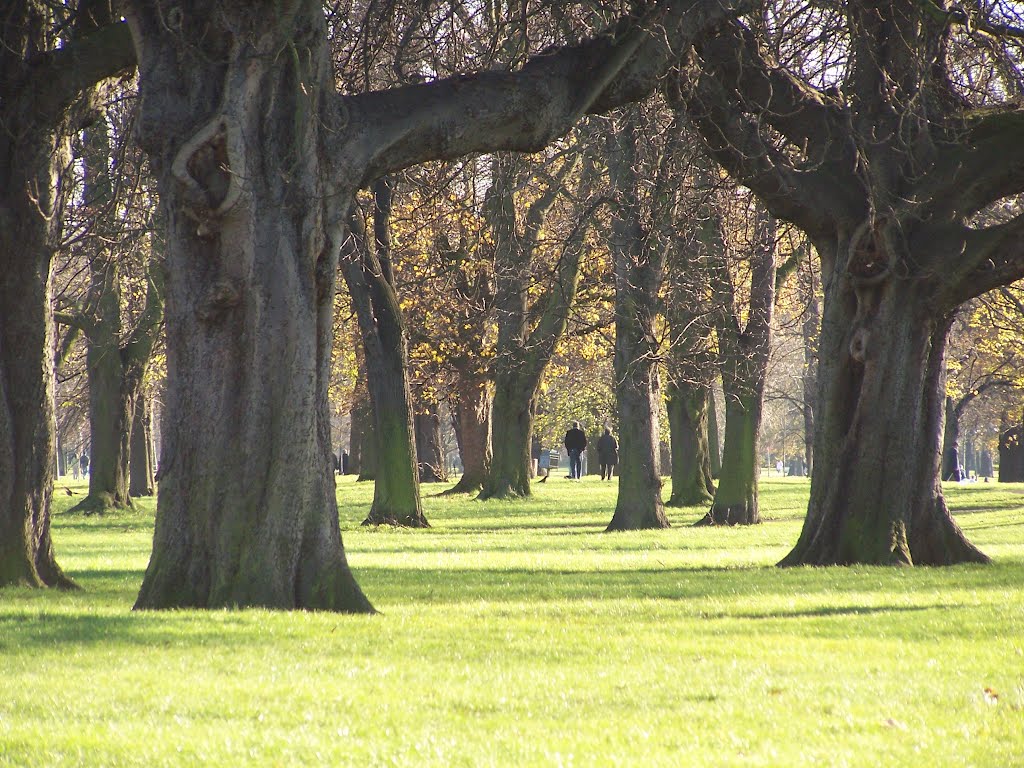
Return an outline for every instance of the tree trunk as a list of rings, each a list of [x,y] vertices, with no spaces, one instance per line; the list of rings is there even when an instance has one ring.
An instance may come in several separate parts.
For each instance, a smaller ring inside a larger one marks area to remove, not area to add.
[[[1004,430],[1000,433],[999,442],[999,463],[998,483],[1013,483],[1024,482],[1024,425],[1018,425]]]
[[[55,560],[50,533],[50,522],[54,464],[53,355],[53,325],[50,307],[51,293],[50,247],[43,212],[53,211],[54,199],[41,200],[38,210],[28,198],[30,189],[55,191],[56,169],[67,155],[54,153],[53,175],[29,182],[13,173],[0,190],[0,248],[6,265],[0,272],[0,586],[12,585],[74,587]],[[39,148],[45,163],[53,146]]]
[[[608,168],[620,204],[612,221],[611,249],[615,276],[615,340],[614,363],[617,408],[619,415],[619,481],[616,507],[607,531],[669,527],[661,495],[659,423],[656,396],[656,335],[654,331],[657,298],[661,281],[663,255],[654,236],[649,237],[641,225],[637,160],[637,119],[635,113],[627,115],[612,137]]]
[[[448,493],[470,493],[480,490],[490,473],[492,458],[491,433],[491,397],[489,384],[484,377],[468,373],[459,375],[456,385],[456,397],[453,406],[455,428],[464,472],[458,482]]]
[[[941,565],[963,562],[985,562],[988,558],[967,541],[945,505],[938,476],[945,400],[945,348],[950,318],[937,316],[926,281],[894,279],[857,286],[843,268],[837,268],[826,291],[819,352],[819,413],[814,446],[815,465],[808,512],[799,541],[781,564],[910,564]]]
[[[721,475],[711,508],[698,525],[749,525],[759,523],[757,445],[763,407],[763,381],[761,390],[743,395],[737,393],[733,387],[728,387],[725,394],[726,412],[725,439]]]
[[[150,496],[154,495],[155,483],[153,472],[154,464],[151,447],[151,431],[150,418],[147,398],[140,396],[136,401],[131,433],[130,468],[130,477],[129,492],[132,497]]]
[[[801,381],[802,387],[804,434],[804,459],[806,476],[810,476],[813,471],[813,450],[816,404],[818,359],[818,339],[820,331],[820,309],[818,299],[819,282],[817,272],[810,265],[807,270],[801,273],[800,288],[804,305],[804,318],[801,326],[804,357]]]
[[[390,260],[390,237],[388,229],[391,207],[391,184],[381,179],[375,186],[374,234],[376,249],[371,253],[364,229],[356,216],[350,217],[350,231],[341,265],[360,327],[366,363],[366,376],[373,416],[376,469],[373,503],[364,525],[386,524],[413,527],[428,527],[420,499],[414,425],[408,376],[407,338],[399,302],[395,292]]]
[[[499,373],[496,377],[492,416],[492,450],[491,469],[479,495],[480,499],[527,497],[531,495],[531,462],[530,449],[533,430],[533,395],[536,387],[525,384],[513,373]]]
[[[167,388],[162,435],[161,479],[153,551],[135,607],[141,608],[254,606],[372,612],[348,567],[341,539],[335,494],[328,400],[334,285],[345,211],[355,189],[331,183],[329,138],[342,127],[335,103],[319,87],[333,81],[320,4],[308,2],[258,13],[250,6],[185,2],[163,15],[149,3],[132,1],[125,8],[140,55],[140,142],[151,158],[167,219]],[[194,55],[196,40],[202,40],[202,56]]]
[[[753,237],[747,249],[750,273],[747,322],[741,326],[731,268],[726,259],[721,215],[717,211],[707,219],[708,236],[703,241],[708,245],[715,305],[716,330],[719,346],[719,365],[722,379],[726,413],[725,436],[719,484],[711,508],[698,525],[759,524],[757,453],[761,423],[764,391],[771,346],[771,324],[775,301],[776,261],[775,257],[777,223],[760,204],[755,204],[751,212]]]
[[[55,453],[54,382],[54,329],[52,313],[52,257],[60,243],[65,193],[61,175],[72,163],[69,136],[82,125],[76,121],[91,105],[95,84],[131,67],[134,58],[126,35],[115,25],[98,30],[101,7],[75,16],[70,27],[61,27],[61,49],[56,51],[53,12],[43,3],[8,3],[0,17],[0,79],[4,95],[0,103],[0,215],[0,345],[0,585],[75,587],[54,560],[50,529]],[[82,41],[91,32],[104,43],[95,51]]]
[[[418,461],[419,479],[421,483],[434,483],[446,481],[448,477],[445,458],[442,446],[439,409],[437,403],[429,403],[424,406],[424,412],[415,414],[416,452]]]
[[[666,406],[669,423],[672,458],[672,493],[667,506],[688,506],[701,505],[711,501],[715,491],[711,476],[708,430],[708,404],[710,397],[710,387],[701,383],[682,381],[674,383],[670,379]]]

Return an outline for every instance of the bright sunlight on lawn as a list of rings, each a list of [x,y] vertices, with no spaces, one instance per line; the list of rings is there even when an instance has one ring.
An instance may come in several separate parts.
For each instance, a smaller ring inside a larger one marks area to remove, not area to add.
[[[143,502],[141,512],[100,518],[55,515],[57,559],[85,590],[76,592],[0,590],[0,765],[549,766],[908,766],[1021,765],[1024,747],[1024,488],[994,485],[948,486],[948,498],[968,536],[995,560],[989,567],[775,569],[798,535],[808,487],[803,479],[774,479],[761,483],[764,524],[748,529],[690,528],[703,509],[669,510],[673,528],[658,532],[603,534],[614,507],[614,486],[589,478],[579,485],[556,477],[521,504],[427,497],[425,507],[431,530],[361,529],[373,487],[343,478],[338,492],[346,551],[360,584],[382,614],[375,617],[257,611],[131,613],[151,545],[153,502]],[[75,501],[58,488],[59,511]]]

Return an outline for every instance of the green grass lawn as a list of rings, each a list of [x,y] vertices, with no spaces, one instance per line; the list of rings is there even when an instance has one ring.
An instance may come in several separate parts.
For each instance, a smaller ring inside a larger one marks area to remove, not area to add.
[[[517,504],[426,497],[430,530],[361,529],[372,487],[342,479],[339,494],[345,548],[358,580],[381,614],[373,617],[260,611],[131,612],[151,545],[153,504],[144,502],[139,513],[87,518],[56,514],[53,533],[60,563],[85,589],[75,592],[0,590],[0,765],[547,766],[1024,766],[1024,486],[949,486],[948,498],[968,536],[995,560],[987,567],[775,569],[798,535],[808,487],[803,479],[771,479],[762,483],[763,524],[749,529],[690,528],[702,509],[670,510],[671,530],[604,535],[614,505],[615,487],[590,478],[578,485],[554,476],[529,502]],[[71,504],[59,484],[59,510]]]

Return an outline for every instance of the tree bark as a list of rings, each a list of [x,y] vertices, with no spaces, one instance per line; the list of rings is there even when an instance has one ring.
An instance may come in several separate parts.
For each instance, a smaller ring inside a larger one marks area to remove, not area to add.
[[[445,493],[471,493],[481,489],[489,474],[492,461],[491,426],[492,402],[489,384],[485,377],[473,372],[459,372],[456,384],[456,395],[452,404],[453,418],[463,469],[463,473],[456,485]]]
[[[440,416],[437,403],[426,403],[423,408],[423,412],[415,414],[416,453],[418,462],[419,478],[420,482],[432,483],[445,482],[448,477],[445,458],[441,442]]]
[[[428,527],[420,499],[414,424],[408,378],[407,335],[395,289],[390,259],[390,234],[388,230],[392,203],[392,189],[390,180],[382,179],[375,184],[374,235],[376,247],[372,252],[364,229],[355,215],[350,217],[350,236],[346,242],[341,264],[360,326],[366,365],[366,377],[374,422],[375,474],[374,499],[364,525],[388,524],[410,527]]]
[[[726,410],[725,436],[719,484],[711,508],[697,525],[749,525],[759,523],[757,453],[762,416],[764,390],[771,345],[771,323],[774,305],[776,269],[775,250],[776,221],[758,204],[752,212],[754,237],[749,249],[750,273],[749,310],[746,324],[741,328],[731,276],[722,248],[724,241],[719,214],[712,215],[706,218],[712,230],[706,243],[711,247],[712,279],[716,296],[716,331],[720,352],[719,356]]]
[[[710,387],[702,383],[672,379],[670,374],[666,406],[669,423],[672,458],[672,492],[667,506],[690,506],[706,504],[713,499],[715,490],[711,475],[710,454],[708,432],[708,404],[710,397]]]
[[[328,137],[342,125],[334,100],[326,97],[319,84],[333,82],[320,4],[294,3],[276,14],[254,12],[253,7],[194,1],[163,12],[147,2],[125,3],[140,59],[141,113],[137,131],[156,173],[167,220],[167,380],[160,488],[153,552],[135,608],[256,606],[365,612],[373,610],[349,570],[342,545],[335,494],[328,400],[334,283],[345,210],[355,188],[330,182]]]
[[[639,193],[637,115],[633,113],[625,116],[622,124],[610,135],[609,172],[619,204],[612,221],[611,249],[615,276],[615,344],[614,361],[616,399],[619,416],[619,480],[616,507],[607,531],[669,527],[661,495],[659,428],[656,403],[657,377],[655,362],[658,356],[654,326],[656,303],[662,275],[663,252],[655,237],[642,229]]]
[[[817,272],[813,265],[808,264],[808,268],[801,272],[800,286],[804,307],[804,317],[801,326],[804,356],[801,380],[802,389],[804,433],[804,459],[806,476],[812,476],[814,460],[813,449],[815,425],[818,359],[818,339],[820,331],[820,307],[818,299],[819,283]]]
[[[1002,430],[999,437],[999,463],[998,483],[1013,483],[1024,482],[1024,425],[1018,425]]]
[[[131,431],[130,470],[129,492],[132,497],[153,496],[155,491],[154,463],[151,446],[151,428],[148,401],[146,397],[141,396],[136,400]]]
[[[484,499],[498,498],[504,499],[530,496],[531,466],[530,446],[533,429],[533,396],[536,386],[525,386],[516,381],[516,377],[500,373],[496,376],[492,415],[493,434],[491,468],[478,497]]]
[[[716,400],[714,382],[709,390],[708,403],[708,430],[709,456],[711,476],[713,480],[718,479],[721,474],[721,445],[719,435],[718,406]]]
[[[950,317],[936,315],[928,284],[894,279],[855,287],[856,277],[837,270],[827,291],[822,325],[818,401],[822,410],[813,448],[817,467],[812,478],[809,511],[798,543],[781,564],[907,564],[944,565],[959,562],[986,562],[988,558],[967,541],[946,507],[938,475],[945,403],[945,349]]]

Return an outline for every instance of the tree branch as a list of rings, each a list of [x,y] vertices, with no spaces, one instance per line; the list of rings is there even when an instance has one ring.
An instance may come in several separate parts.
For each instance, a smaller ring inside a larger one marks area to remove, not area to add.
[[[1001,199],[1024,191],[1024,124],[1024,109],[1013,105],[975,111],[967,117],[967,131],[956,142],[944,147],[933,167],[922,181],[916,194],[917,199],[927,201],[920,212],[923,218],[953,219],[959,216],[969,216]]]
[[[815,239],[830,237],[833,230],[831,219],[849,215],[864,205],[856,198],[857,181],[849,174],[848,183],[840,182],[847,174],[837,172],[830,166],[815,166],[806,170],[796,169],[789,157],[766,141],[757,120],[742,113],[714,74],[700,71],[692,61],[683,74],[688,87],[668,96],[677,108],[683,107],[702,137],[710,155],[735,178],[758,194],[775,217],[794,223]]]
[[[643,22],[644,35],[637,36],[637,20],[625,17],[602,36],[532,58],[519,72],[511,73],[491,71],[388,90],[344,97],[351,122],[346,139],[364,171],[362,186],[378,176],[430,160],[452,159],[467,154],[502,150],[537,151],[569,130],[580,113],[602,113],[650,94],[681,52],[715,26],[755,5],[749,0],[667,0],[662,4],[647,6],[654,9]],[[598,94],[593,93],[594,82],[607,84]]]
[[[137,63],[131,35],[127,24],[119,22],[102,27],[82,37],[73,39],[63,47],[49,52],[34,66],[23,92],[32,102],[41,122],[52,124],[66,111],[85,90],[105,79],[129,72]]]
[[[942,286],[938,297],[946,307],[952,308],[996,288],[1010,284],[1024,277],[1024,213],[1005,223],[977,230],[961,227],[944,239],[953,243],[951,250],[971,255],[942,276]]]

